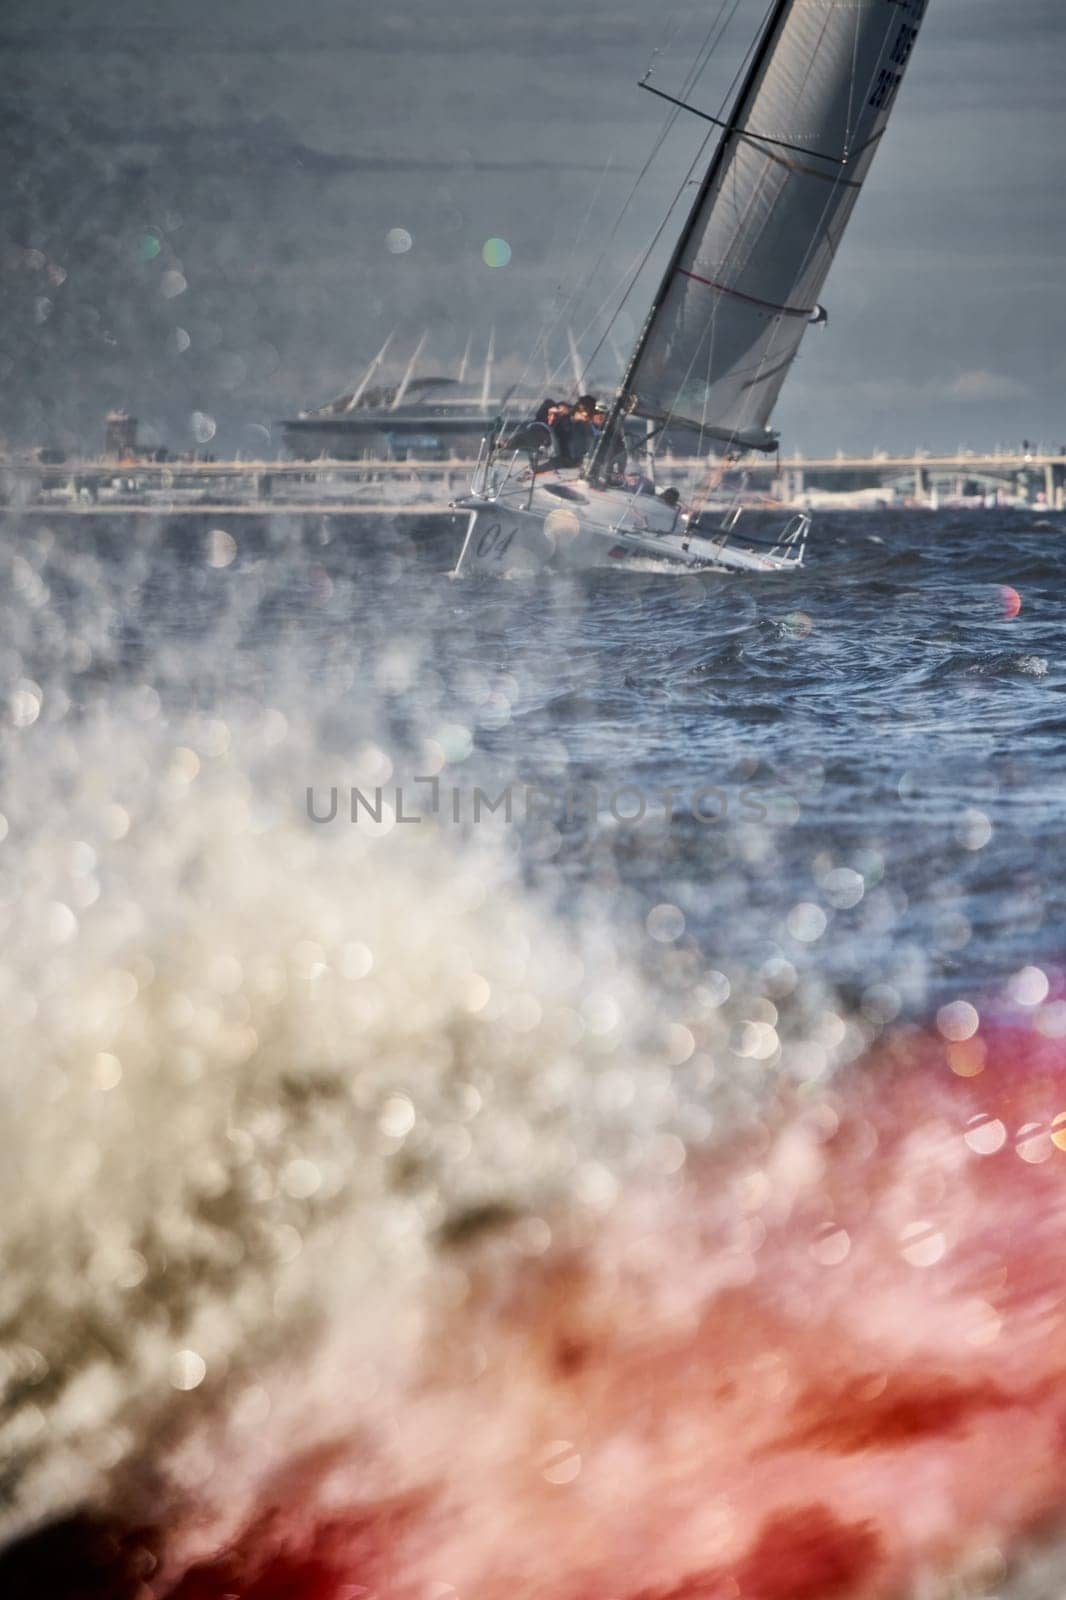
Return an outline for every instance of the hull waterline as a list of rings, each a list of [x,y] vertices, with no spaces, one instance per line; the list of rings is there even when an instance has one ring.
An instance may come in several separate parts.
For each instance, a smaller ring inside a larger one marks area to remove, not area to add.
[[[671,505],[656,495],[593,489],[582,483],[556,478],[511,493],[473,494],[455,505],[470,514],[462,547],[452,576],[510,576],[546,571],[578,571],[601,567],[645,566],[650,562],[686,571],[711,570],[768,573],[794,569],[801,564],[809,519],[795,519],[776,542],[768,541],[760,551],[729,528],[713,534],[691,531],[681,506]]]

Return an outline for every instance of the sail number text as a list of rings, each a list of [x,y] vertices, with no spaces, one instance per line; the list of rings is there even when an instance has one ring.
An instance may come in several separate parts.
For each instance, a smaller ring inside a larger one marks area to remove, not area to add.
[[[927,0],[888,0],[912,20],[903,21],[898,34],[890,48],[888,57],[889,65],[880,69],[875,80],[869,104],[874,110],[883,110],[889,107],[901,83],[903,72],[918,35],[918,28],[926,7]]]
[[[476,554],[479,559],[501,559],[513,541],[515,534],[515,528],[505,531],[499,522],[492,522],[481,533],[476,546]]]

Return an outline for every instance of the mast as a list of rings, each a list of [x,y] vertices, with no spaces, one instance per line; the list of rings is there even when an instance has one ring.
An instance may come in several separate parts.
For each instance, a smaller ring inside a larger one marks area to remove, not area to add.
[[[602,480],[606,463],[613,448],[615,436],[624,418],[624,410],[631,383],[645,349],[657,312],[674,277],[688,242],[719,172],[733,132],[742,121],[764,66],[792,0],[777,0],[766,21],[716,149],[702,181],[649,310],[589,464],[587,478],[593,482]]]

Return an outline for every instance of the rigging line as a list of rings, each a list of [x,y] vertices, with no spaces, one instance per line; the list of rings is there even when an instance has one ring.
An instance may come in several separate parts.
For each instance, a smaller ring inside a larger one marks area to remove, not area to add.
[[[595,277],[599,272],[640,185],[663,146],[678,117],[676,110],[668,117],[636,178],[589,276]],[[706,58],[713,52],[736,11],[741,0],[732,0],[730,12],[723,25],[719,27],[730,0],[720,0],[718,11],[705,36],[690,74],[702,72]],[[556,332],[562,321],[578,297],[582,284],[576,280],[574,286],[552,324],[546,322],[542,334],[530,355],[523,373],[523,380],[536,355],[537,349]],[[602,339],[583,371],[583,382],[602,345]],[[576,255],[576,247],[571,258]]]
[[[661,424],[660,431],[665,432],[673,422],[678,401],[695,367],[697,359],[706,344],[707,371],[709,372],[712,360],[719,313],[721,309],[721,301],[717,300],[703,333],[697,341],[682,379],[676,390],[673,402],[665,420]],[[699,427],[701,440],[706,430],[706,395],[703,413]],[[732,438],[725,441],[727,449],[735,445],[737,429],[734,429]],[[709,486],[701,498],[697,516],[705,503],[710,490]]]
[[[769,34],[776,24],[775,19],[783,13],[782,0],[769,0],[762,26],[756,38],[752,41],[741,65],[734,77],[732,88],[740,98],[745,92],[744,86],[754,81],[761,54],[766,50]],[[611,407],[607,430],[612,432],[624,411],[627,387],[638,364],[658,309],[658,296],[653,301],[636,346]],[[710,138],[709,134],[702,144],[696,159],[690,167],[688,177],[676,196],[647,253],[648,258],[662,233],[677,202],[699,164],[705,161]],[[700,196],[709,193],[712,180],[725,159],[725,141],[721,141],[709,166],[704,168],[704,175],[700,181]],[[687,223],[675,249],[675,258],[683,248],[688,227]],[[737,4],[735,0],[730,19],[736,14]],[[693,208],[689,213],[689,222],[696,214]],[[622,301],[623,306],[634,284]]]
[[[719,47],[726,32],[736,14],[740,0],[719,0],[718,11],[710,24],[701,44],[693,59],[683,80],[683,92],[687,92],[703,73],[710,58]],[[725,17],[726,7],[730,6],[729,15]]]
[[[655,47],[652,51],[649,61],[648,72],[652,70],[656,59],[660,54],[668,51],[680,26],[676,11],[668,19],[666,27],[666,34],[663,44]]]
[[[778,358],[774,336],[779,323],[775,322],[771,328],[754,376],[748,383],[748,391],[754,391],[762,380],[771,357]],[[773,158],[767,153],[768,163],[760,177],[756,186],[756,192],[750,204],[749,214],[754,215],[758,209],[756,203],[763,189],[768,186],[771,173],[770,163]],[[820,39],[812,52],[804,78],[804,87],[809,78],[818,49],[825,38],[829,23],[828,14],[823,21]],[[695,363],[694,358],[677,389],[671,408],[670,417],[672,421],[679,400]],[[724,441],[726,450],[735,449],[739,436],[745,425],[742,419],[733,428]],[[797,286],[805,271],[817,238],[817,230],[812,236],[796,279]],[[701,514],[711,491],[710,473],[707,484],[701,495],[697,495],[697,515]],[[720,299],[715,306],[708,327],[712,344],[716,324],[721,305]],[[752,110],[766,80],[766,72],[753,96],[749,108]],[[786,357],[784,371],[794,358],[799,346],[799,341]],[[734,259],[740,254],[741,238],[739,235],[730,254]],[[834,193],[841,176],[839,167],[831,180]],[[746,247],[748,258],[754,246],[754,239],[748,239]],[[729,173],[723,173],[723,186],[729,180]],[[743,136],[742,130],[737,130],[737,144]],[[704,399],[704,421],[706,417],[707,395]],[[773,58],[771,54],[767,62],[768,69]],[[728,257],[722,267],[729,267]],[[823,208],[822,221],[826,211]],[[734,144],[734,153],[738,146]],[[697,345],[697,352],[701,346]]]
[[[762,21],[722,98],[719,108],[719,115],[723,116],[734,102],[742,80],[747,73],[751,60],[768,25],[775,6],[775,0],[768,0]],[[734,6],[733,16],[738,8]]]
[[[639,187],[659,152],[676,114],[668,121],[636,179],[603,248],[590,273],[585,276],[595,278],[602,267],[627,211]],[[539,347],[546,344],[561,325],[563,320],[578,298],[583,288],[583,280],[575,280],[573,287],[551,323],[546,322],[544,330],[527,363],[527,369],[531,364]],[[576,256],[576,246],[571,259]],[[598,347],[592,359],[598,354]]]
[[[586,372],[596,358],[612,327],[627,302],[686,190],[693,181],[696,169],[704,160],[713,135],[707,134],[702,142],[696,156],[690,164],[682,181],[674,195],[663,219],[649,243],[642,252],[635,272],[586,365]],[[676,110],[671,116],[670,125],[678,118]]]
[[[679,264],[705,204],[720,181],[732,153],[729,148],[730,135],[726,134],[718,145],[713,158],[700,180],[698,193],[675,247],[658,292],[654,299],[612,407],[604,431],[609,437],[625,414],[627,393],[643,359],[648,340],[665,297],[669,292],[674,267]],[[767,64],[772,59],[791,0],[771,0],[763,27],[748,53],[736,100],[729,113],[730,121],[738,123],[747,113],[765,78]],[[606,441],[601,439],[593,465],[598,468],[600,455],[606,451]],[[702,343],[701,339],[694,352],[681,386],[687,381],[695,356]],[[669,416],[673,417],[681,390],[680,386],[671,405]],[[709,140],[704,141],[704,151]]]
[[[825,237],[830,249],[830,258],[833,259],[840,241],[833,242],[828,216],[836,201],[836,190],[842,185],[860,190],[865,179],[865,174],[860,175],[859,181],[846,182],[838,172],[832,182],[832,189],[827,197],[819,219],[819,228],[825,227]],[[890,22],[885,29],[881,46],[862,95],[862,103],[864,107],[868,104],[872,91],[878,80],[893,29]],[[888,118],[891,108],[891,102],[882,120],[882,126],[863,143],[856,155],[860,155],[879,141],[887,129]],[[817,242],[817,233],[813,233],[810,244],[799,269],[798,281],[806,270]],[[857,194],[852,197],[851,204],[844,219],[846,223],[857,200]]]
[[[838,183],[844,187],[858,189],[862,187],[861,180],[842,178],[839,174],[825,171],[789,159],[785,156],[763,149],[762,154],[770,161],[794,173],[831,183]]]
[[[819,234],[842,179],[842,172],[840,168],[830,177],[831,191],[825,202],[816,228],[812,230],[810,240],[795,279],[796,287],[801,282],[819,239]],[[748,388],[754,400],[754,392],[766,375],[766,369],[772,358],[778,361],[778,371],[782,368],[774,336],[777,324],[771,329],[753,378],[749,380]],[[809,80],[819,48],[824,42],[829,26],[828,13],[823,20],[820,38],[812,51],[803,80],[804,88]],[[739,434],[743,431],[744,423],[739,422],[726,442],[728,447],[735,448]],[[769,181],[770,169],[769,164],[761,175],[756,192],[756,198]],[[784,371],[795,358],[802,338],[802,332],[799,340],[786,356]],[[754,246],[754,240],[749,240],[747,247],[749,256]],[[680,388],[674,402],[675,406],[680,395]],[[752,211],[756,209],[753,200]]]
[[[585,231],[590,221],[614,162],[616,150],[611,151],[601,173],[593,194],[572,244],[569,261],[564,272],[562,282],[571,275],[576,266],[578,253]]]
[[[735,132],[738,139],[744,139],[753,143],[773,146],[841,166],[847,165],[846,159],[809,149],[808,147],[772,138],[750,130],[731,130],[727,122],[658,89],[642,80],[637,87],[668,101],[719,128]]]
[[[718,12],[699,51],[693,61],[683,81],[682,92],[687,93],[696,85],[714,54],[720,47],[724,38],[736,15],[741,0],[733,0],[728,15],[725,15],[728,0],[721,0]]]
[[[542,348],[545,358],[549,355],[549,342],[567,314],[577,294],[576,286],[551,321],[551,312],[545,318],[539,335],[530,351],[515,387],[520,389]],[[616,150],[612,150],[608,157],[571,248],[570,258],[559,285],[560,292],[562,285],[571,274],[575,266],[579,247],[615,157]]]
[[[813,49],[800,87],[799,94],[805,90],[810,78],[818,52],[825,40],[829,26],[829,15],[828,11],[823,19],[820,37]],[[760,177],[751,205],[749,214],[756,218],[759,209],[757,203],[763,191],[771,186],[771,174],[768,166]],[[812,235],[812,239],[795,280],[797,288],[801,281],[807,265],[816,235]],[[745,243],[748,259],[756,246],[756,237],[752,234]],[[734,259],[739,255],[742,236],[738,236],[733,253]],[[839,168],[834,177],[833,188],[834,194],[840,177]],[[764,219],[760,233],[765,232],[769,222],[769,217]],[[730,265],[729,260],[723,264],[724,269]],[[738,133],[738,139],[744,135]]]
[[[693,64],[683,82],[682,93],[688,93],[702,74],[714,50],[718,48],[738,9],[742,0],[720,0],[719,9]],[[603,263],[636,192],[677,121],[679,113],[676,108],[668,117],[645,164],[635,182],[593,270],[594,275]],[[710,139],[706,136],[671,202],[660,229],[637,269],[632,288],[643,269],[654,245],[692,179],[697,166],[704,158]],[[628,298],[628,290],[609,320],[584,369],[586,375],[598,356]],[[753,46],[749,47],[745,60],[750,56]],[[739,71],[733,78],[734,85],[739,77]]]
[[[886,30],[882,44],[863,97],[863,104],[866,104],[881,67],[884,54],[887,49],[891,27]],[[835,190],[844,181],[839,171],[832,180],[833,191],[826,199],[819,222],[819,228],[826,222],[826,218],[835,200]],[[765,375],[764,370],[771,354],[772,337],[768,342],[755,378],[751,382],[751,387],[756,386]],[[818,229],[812,232],[811,240],[799,270],[799,279],[805,272],[818,240]],[[861,146],[858,154],[862,154],[881,137],[887,125],[887,115],[882,127]],[[697,515],[701,512],[713,487],[709,475],[707,487],[699,498]],[[798,346],[786,359],[786,369],[798,352]],[[832,244],[827,224],[826,239],[830,242],[831,252],[835,255],[835,248]],[[734,428],[732,440],[734,447],[739,429]],[[861,187],[861,178],[859,183],[848,183],[848,187],[857,188]],[[857,43],[853,55],[853,63],[857,52]],[[851,206],[853,207],[857,195],[852,198]],[[853,64],[853,79],[857,77]],[[854,94],[854,83],[849,91]]]
[[[613,315],[612,321],[618,316],[627,302],[652,254],[664,232],[685,189],[692,180],[691,173],[694,168],[694,163],[689,175],[675,197],[669,210],[642,254],[639,266],[627,287]],[[701,149],[701,156],[712,136],[708,135]],[[599,345],[590,360],[598,353]]]
[[[819,221],[819,227],[824,225],[826,230],[825,237],[830,249],[830,262],[835,255],[839,241],[833,242],[828,218],[830,210],[836,200],[836,190],[845,181],[838,172],[823,207]],[[878,77],[893,28],[890,23],[885,30],[882,44],[863,93],[862,104],[866,106]],[[864,142],[857,154],[861,155],[881,138],[886,129],[888,118],[887,113],[879,130]],[[799,279],[806,270],[817,241],[817,232],[812,237],[800,267]],[[857,57],[857,30],[853,53],[852,85],[849,92],[854,95],[854,86],[857,79],[855,64]],[[857,200],[857,192],[852,198],[845,221],[849,220],[851,210]],[[865,177],[861,175],[857,184],[853,182],[846,186],[860,189]],[[768,349],[763,364],[769,357]]]
[[[800,266],[797,278],[797,283],[806,270],[818,241],[818,230],[826,224],[826,238],[830,245],[831,257],[835,255],[836,246],[832,245],[826,218],[836,199],[836,190],[843,181],[842,174],[838,172],[831,180],[833,187],[823,206],[817,229],[812,232],[811,240]],[[872,90],[876,82],[887,50],[892,29],[890,24],[886,29],[882,44],[863,95],[863,106],[867,104]],[[858,154],[862,153],[878,141],[886,130],[888,118],[886,113],[879,130],[863,143]],[[761,381],[762,372],[771,356],[772,338],[768,343],[752,386]],[[734,428],[732,439],[734,446],[739,429]],[[857,186],[849,183],[848,187],[861,187],[862,178]],[[703,498],[703,504],[710,491],[709,486]],[[851,202],[852,208],[858,195],[854,195]],[[797,347],[790,360],[799,352]],[[808,74],[813,66],[813,54]]]
[[[604,313],[611,300],[623,287],[634,270],[639,259],[639,253],[637,258],[625,267],[612,286],[604,296],[599,305],[588,321],[578,329],[576,336],[579,344],[586,337],[597,321]],[[551,370],[553,376],[562,372],[566,363],[560,359]]]
[[[768,170],[764,170],[758,185],[754,199],[757,200],[762,190],[769,182],[770,174]],[[739,235],[730,253],[730,256],[735,260],[744,246],[743,235]],[[724,189],[725,185],[729,180],[729,173],[723,167],[723,179],[721,187]],[[747,136],[745,130],[739,129],[734,131],[736,132],[737,141]],[[754,244],[753,240],[749,240],[746,246],[747,252],[749,256]],[[826,28],[828,25],[828,18],[823,21],[822,30],[822,37],[824,38]],[[811,66],[808,66],[807,75],[808,77],[813,63],[813,56],[817,51],[817,46],[812,55]],[[751,211],[757,210],[753,200]],[[770,11],[768,11],[766,21],[769,22]],[[730,263],[728,260],[723,265],[728,267]],[[765,72],[762,81],[765,82]],[[754,106],[754,96],[751,104]],[[830,159],[836,160],[834,158],[825,158]],[[759,85],[761,90],[762,84]]]
[[[816,308],[810,307],[797,307],[770,302],[741,291],[683,268],[677,268],[680,275],[714,290],[718,293],[744,302],[783,317],[794,319],[808,319]]]
[[[639,270],[641,252],[635,260],[626,266],[591,317],[578,331],[577,336],[579,344],[590,332],[604,314],[612,299],[625,285],[633,273]],[[549,372],[549,378],[553,383],[556,376],[563,372],[565,364],[562,360]],[[584,371],[588,370],[587,364]]]
[[[704,399],[699,426],[699,451],[702,460],[707,420],[707,396],[710,386],[710,377],[713,359],[714,341],[712,328],[712,336],[707,342],[707,355],[704,367]]]
[[[845,151],[850,149],[852,126],[853,128],[854,92],[857,75],[858,45],[860,28],[860,13],[856,9],[852,46],[852,61],[845,129]]]
[[[529,354],[515,387],[519,390],[541,351],[546,364],[550,358],[550,342],[572,305],[577,292],[576,287],[558,308],[553,319],[550,312],[545,316],[540,332]],[[573,242],[569,262],[560,282],[557,292],[561,292],[563,285],[575,266],[581,241],[592,215],[616,152],[612,150]]]
[[[810,79],[818,52],[825,40],[830,24],[829,20],[831,13],[827,11],[822,21],[820,36],[811,52],[807,67],[797,91],[797,98],[804,92]],[[770,172],[767,167],[761,175],[751,207],[751,215],[757,215],[757,207],[755,203],[760,197],[762,190],[770,185]],[[755,245],[755,238],[753,234],[747,242],[746,246],[749,256]],[[737,131],[738,140],[745,135],[742,130]],[[760,93],[766,81],[765,73],[759,91]],[[763,221],[763,232],[768,224],[768,218]],[[750,110],[754,110],[755,99],[754,96]],[[734,254],[739,254],[739,248],[735,248]],[[738,235],[737,247],[741,241]]]
[[[640,254],[632,280],[612,313],[601,336],[583,369],[583,380],[598,356],[610,332],[678,202],[691,179],[692,168],[690,168],[651,243]],[[625,212],[634,197],[637,188],[635,184],[616,225],[592,270],[593,278],[598,273],[616,236]],[[671,115],[667,129],[642,169],[637,183],[642,182],[665,140],[665,133],[673,124],[677,116],[676,112]],[[701,145],[701,156],[706,147],[709,137]],[[594,316],[589,326],[596,321]]]
[[[646,257],[646,252],[642,250],[632,264],[626,268],[615,284],[609,295],[605,297],[599,308],[577,333],[579,342],[589,335],[599,320],[603,316],[611,298],[627,285],[632,286],[629,280],[638,278]],[[618,306],[612,314],[605,333],[598,342],[589,361],[583,369],[583,382],[606,339],[610,337],[613,320],[618,314],[624,301],[620,301]],[[555,371],[561,371],[564,365],[561,361]]]

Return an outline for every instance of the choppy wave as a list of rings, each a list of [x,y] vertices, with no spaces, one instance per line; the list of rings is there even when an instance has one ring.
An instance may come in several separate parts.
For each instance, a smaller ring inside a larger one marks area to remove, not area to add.
[[[1061,672],[1045,622],[1013,650],[975,636],[959,659],[1000,661],[956,746],[942,712],[944,640],[910,587],[927,554],[874,556],[898,603],[874,636],[863,590],[817,569],[793,592],[647,575],[485,598],[339,546],[328,526],[276,523],[225,544],[192,524],[73,545],[16,529],[5,552],[3,794],[0,854],[4,1275],[2,1432],[10,1583],[62,1595],[64,1561],[108,1596],[318,1599],[599,1595],[644,1600],[757,1593],[769,1600],[1002,1580],[1018,1544],[1052,1521],[1061,1490],[1059,1247],[1062,1005],[1049,958],[1062,883],[1013,837],[1011,807],[1054,840],[1057,808],[1013,749],[998,757],[1002,692],[1042,696],[1011,714],[1038,726]],[[451,824],[447,811],[409,826],[398,793],[429,775],[467,803],[473,783],[598,786],[597,807],[530,826]],[[935,588],[950,628],[999,629],[992,572],[981,567],[965,604],[940,569]],[[305,795],[384,790],[382,821],[313,823]],[[677,794],[637,826],[611,807],[623,785]],[[997,1018],[978,946],[1020,976]],[[961,1005],[930,1037],[905,1015]],[[691,800],[709,789],[726,798],[712,829]],[[1004,1458],[1018,1469],[1009,1493],[992,1470]]]

